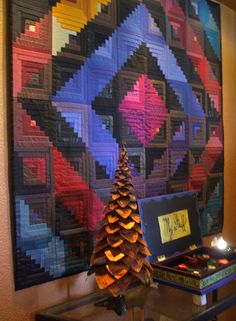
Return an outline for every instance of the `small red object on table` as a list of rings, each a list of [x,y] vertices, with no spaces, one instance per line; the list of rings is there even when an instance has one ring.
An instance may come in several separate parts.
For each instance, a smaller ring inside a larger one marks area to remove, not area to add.
[[[217,262],[218,264],[223,265],[227,265],[229,262],[229,260],[224,258],[225,259],[219,259]]]

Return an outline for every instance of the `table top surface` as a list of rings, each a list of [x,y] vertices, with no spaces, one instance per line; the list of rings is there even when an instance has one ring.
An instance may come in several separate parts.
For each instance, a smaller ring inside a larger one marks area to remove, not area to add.
[[[212,310],[212,307],[218,305],[223,307],[222,311],[226,309],[227,303],[231,302],[231,306],[236,303],[236,281],[234,280],[218,289],[218,297],[215,303],[212,302],[212,296],[208,293],[207,301],[207,305],[203,306],[198,306],[193,304],[193,296],[188,292],[170,287],[165,285],[159,285],[155,288],[150,288],[140,285],[128,290],[123,303],[120,306],[118,302],[110,302],[114,307],[110,310],[106,307],[108,295],[106,291],[96,292],[80,299],[67,302],[39,313],[35,316],[37,321],[43,320],[78,321],[102,321],[106,320],[113,321],[174,321],[201,320],[206,320],[207,312]],[[123,311],[123,315],[119,315],[114,310]]]

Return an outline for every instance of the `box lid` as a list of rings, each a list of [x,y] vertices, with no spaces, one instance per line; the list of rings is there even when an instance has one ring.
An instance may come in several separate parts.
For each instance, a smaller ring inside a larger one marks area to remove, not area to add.
[[[141,218],[141,223],[144,234],[144,238],[146,241],[152,255],[149,262],[153,263],[157,261],[160,256],[168,257],[178,252],[184,251],[192,245],[198,246],[202,244],[200,227],[200,223],[197,199],[195,192],[182,192],[180,193],[170,194],[154,197],[139,199],[138,202],[139,210]]]

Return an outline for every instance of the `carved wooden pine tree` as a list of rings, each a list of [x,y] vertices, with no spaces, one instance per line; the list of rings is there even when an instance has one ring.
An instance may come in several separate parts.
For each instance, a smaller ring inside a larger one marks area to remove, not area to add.
[[[132,184],[131,172],[129,166],[127,152],[125,146],[122,146],[118,163],[119,168],[116,172],[115,181],[113,185],[113,190],[111,194],[111,199],[108,204],[104,209],[105,218],[102,222],[102,226],[98,234],[97,240],[91,260],[90,274],[95,272],[96,276],[96,281],[100,289],[108,288],[113,296],[122,295],[130,284],[136,279],[140,280],[145,284],[151,283],[151,274],[152,268],[146,258],[150,253],[145,242],[142,237],[142,232],[134,188]]]

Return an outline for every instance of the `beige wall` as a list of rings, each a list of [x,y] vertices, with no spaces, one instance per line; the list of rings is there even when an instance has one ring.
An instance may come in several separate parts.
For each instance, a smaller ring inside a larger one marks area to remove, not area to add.
[[[223,65],[223,84],[224,124],[225,159],[225,221],[223,233],[225,237],[232,243],[236,244],[236,11],[231,10],[223,6],[222,9],[222,43]]]
[[[5,43],[5,29],[3,22],[5,15],[3,5],[3,0],[0,0],[0,64],[1,68],[0,81],[0,181],[1,185],[0,202],[0,321],[26,321],[33,320],[35,311],[57,304],[70,298],[83,295],[88,292],[92,291],[94,286],[94,278],[86,278],[86,274],[66,278],[30,288],[22,291],[15,292],[13,282],[11,234],[9,204],[8,185],[8,155],[7,143],[6,96]],[[225,217],[224,236],[230,242],[236,244],[236,152],[236,43],[236,13],[226,7],[222,7],[223,62],[224,102],[225,149]],[[227,320],[233,320],[232,317]]]
[[[223,65],[223,89],[224,119],[225,165],[225,182],[224,186],[225,198],[225,216],[223,232],[223,237],[230,243],[236,245],[236,11],[231,10],[223,6],[222,9],[222,43]],[[220,321],[225,321],[236,320],[236,307],[233,307],[221,315]]]

